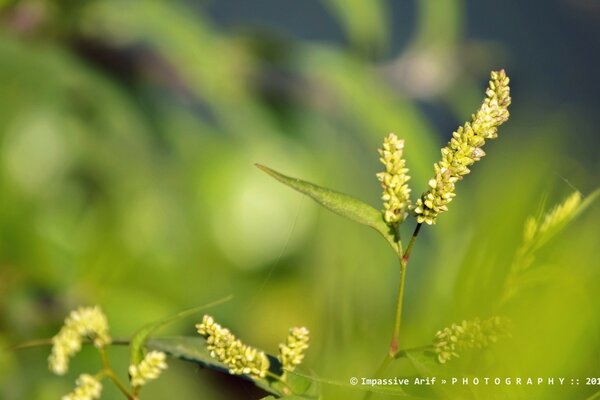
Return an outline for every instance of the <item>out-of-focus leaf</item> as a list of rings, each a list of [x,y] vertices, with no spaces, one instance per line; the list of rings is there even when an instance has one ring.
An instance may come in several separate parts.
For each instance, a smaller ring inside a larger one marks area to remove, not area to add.
[[[143,358],[143,348],[150,335],[161,327],[191,315],[200,311],[223,303],[230,300],[233,296],[228,296],[224,298],[210,303],[185,310],[174,315],[146,325],[143,327],[133,335],[130,346],[131,350],[130,358],[132,366],[140,363]]]
[[[358,134],[380,142],[387,133],[393,132],[405,140],[407,165],[412,176],[413,190],[418,193],[426,188],[426,183],[432,173],[432,165],[439,157],[440,144],[432,126],[419,112],[418,108],[407,99],[403,93],[381,79],[372,68],[368,68],[354,58],[323,48],[307,47],[298,67],[299,72],[315,83],[311,89],[321,100],[326,99],[344,112]]]
[[[385,0],[361,1],[363,0],[325,0],[324,3],[333,13],[338,19],[343,26],[350,41],[361,50],[369,51],[372,47],[375,51],[381,51],[388,42],[389,24],[387,5]]]
[[[279,181],[295,190],[308,196],[324,207],[340,215],[362,224],[369,226],[377,231],[385,238],[395,251],[397,251],[397,246],[389,226],[384,222],[381,212],[369,205],[348,195],[329,189],[295,178],[289,177],[260,164],[256,164],[256,166]]]
[[[406,358],[408,358],[418,372],[424,376],[435,376],[434,372],[439,368],[439,364],[436,362],[432,352],[428,351],[409,351],[405,353]]]

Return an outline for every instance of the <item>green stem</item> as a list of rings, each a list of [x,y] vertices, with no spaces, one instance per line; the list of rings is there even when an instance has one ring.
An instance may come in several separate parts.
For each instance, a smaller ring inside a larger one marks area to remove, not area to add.
[[[103,367],[103,374],[112,380],[113,382],[118,388],[127,398],[129,400],[137,400],[137,396],[131,393],[125,385],[121,381],[114,372],[110,365],[110,362],[108,358],[107,353],[105,348],[101,347],[99,350],[101,356]]]
[[[402,263],[401,262],[400,281],[397,300],[396,306],[395,321],[393,333],[389,351],[389,358],[395,358],[399,348],[399,338],[401,326],[401,321],[403,305],[406,270],[406,264]]]
[[[25,342],[7,347],[3,350],[9,351],[13,351],[37,347],[45,346],[49,346],[53,345],[53,341],[51,337],[47,339],[36,339]],[[111,345],[129,345],[130,341],[127,339],[114,339],[111,341]],[[93,344],[93,341],[89,339],[84,339],[81,343],[86,345]]]
[[[420,230],[422,225],[422,223],[418,223],[416,226],[410,241],[404,254],[403,254],[401,262],[405,264],[405,266],[408,262],[411,253]]]
[[[404,254],[399,253],[400,265],[400,281],[396,307],[394,329],[389,351],[389,357],[392,359],[397,358],[399,353],[399,339],[400,335],[402,314],[405,284],[408,261],[421,227],[422,223],[417,223],[415,229]]]
[[[374,378],[378,378],[383,375],[388,366],[393,359],[393,358],[388,355],[387,354],[378,368],[375,373]],[[371,391],[367,391],[364,396],[362,400],[367,400],[371,397],[374,392]]]

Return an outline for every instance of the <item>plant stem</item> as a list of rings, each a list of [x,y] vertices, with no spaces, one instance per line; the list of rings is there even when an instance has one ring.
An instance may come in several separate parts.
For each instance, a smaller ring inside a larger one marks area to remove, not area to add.
[[[393,358],[388,355],[386,355],[386,356],[382,361],[380,365],[374,375],[373,378],[378,378],[383,375],[389,364],[393,359]],[[364,396],[362,400],[368,400],[372,396],[373,392],[371,391],[367,391]]]
[[[390,358],[395,358],[399,348],[399,339],[401,324],[401,318],[402,314],[404,293],[406,270],[406,264],[401,263],[400,280],[396,308],[394,329],[393,332],[392,339],[390,344],[389,355]]]
[[[396,309],[394,329],[389,351],[389,357],[392,359],[397,358],[399,351],[399,340],[401,325],[402,310],[403,308],[404,291],[408,261],[421,227],[422,223],[417,223],[415,229],[404,254],[398,254],[400,263],[400,281]]]
[[[103,372],[105,376],[109,377],[122,393],[126,396],[128,400],[137,400],[137,396],[130,393],[128,389],[121,381],[114,372],[110,365],[110,362],[107,355],[105,348],[101,347],[97,350],[99,350],[101,356],[103,367]]]
[[[402,244],[399,238],[399,234],[397,235],[398,239],[397,245],[398,253],[397,253],[400,265],[400,281],[396,307],[396,311],[394,329],[388,353],[380,365],[375,374],[375,378],[380,377],[384,373],[391,361],[406,355],[407,351],[413,350],[411,349],[399,350],[399,340],[400,334],[405,284],[408,261],[421,227],[422,223],[417,223],[414,231],[405,252],[402,251]],[[374,392],[368,391],[365,395],[363,399],[368,400]],[[429,346],[423,346],[423,348],[427,348]]]
[[[422,224],[423,223],[418,223],[416,226],[412,236],[406,250],[403,255],[402,258],[401,262],[405,264],[406,267],[406,263],[407,264],[415,242],[421,228]]]
[[[47,339],[36,339],[25,342],[7,347],[1,350],[14,351],[24,349],[45,346],[49,346],[53,345],[52,337]],[[111,345],[129,345],[130,341],[127,339],[114,339],[111,341]],[[83,339],[82,344],[88,345],[94,343],[89,339]]]

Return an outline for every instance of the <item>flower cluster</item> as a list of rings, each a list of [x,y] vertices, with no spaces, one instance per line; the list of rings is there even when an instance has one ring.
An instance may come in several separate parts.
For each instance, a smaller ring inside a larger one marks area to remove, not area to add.
[[[422,195],[417,201],[414,210],[418,223],[434,224],[438,215],[447,210],[447,206],[452,200],[455,195],[455,184],[470,172],[469,166],[481,159],[485,154],[481,148],[485,143],[485,139],[493,139],[497,137],[497,128],[509,119],[508,107],[511,102],[509,80],[504,70],[491,72],[491,78],[484,102],[471,121],[460,127],[454,133],[448,145],[441,150],[442,159],[434,165],[435,176],[428,181],[429,190]]]
[[[287,371],[293,371],[303,360],[305,351],[309,346],[309,331],[304,327],[294,327],[289,330],[289,333],[285,344],[280,344],[279,349],[279,359],[282,364],[282,368]]]
[[[58,375],[64,375],[68,370],[69,359],[80,350],[83,338],[90,338],[96,347],[100,348],[110,344],[111,339],[108,333],[108,323],[106,317],[98,306],[93,307],[82,307],[71,312],[58,334],[52,338],[53,347],[49,359],[49,369]]]
[[[567,220],[576,212],[582,200],[582,196],[580,192],[576,191],[566,198],[564,202],[555,206],[552,210],[545,215],[543,222],[539,225],[538,234],[541,236],[551,231],[556,227],[563,224]]]
[[[457,359],[462,351],[475,348],[484,348],[497,341],[500,336],[507,334],[509,324],[507,319],[496,316],[483,321],[477,319],[469,321],[464,320],[459,324],[453,324],[449,327],[437,332],[434,341],[434,349],[437,355],[438,361],[443,364],[455,357]]]
[[[88,374],[81,374],[76,381],[76,387],[74,391],[62,397],[62,400],[88,400],[99,399],[102,391],[102,386],[100,382],[94,377]]]
[[[230,373],[238,375],[243,374],[264,378],[269,368],[269,361],[265,353],[244,344],[227,329],[218,325],[210,315],[204,315],[202,323],[196,325],[199,334],[203,335],[207,340],[207,347],[210,352],[211,356],[227,366]]]
[[[148,381],[156,379],[159,377],[163,370],[167,369],[167,365],[165,361],[166,357],[165,353],[157,351],[150,351],[145,356],[143,360],[137,365],[129,365],[129,371],[130,379],[132,386],[137,387],[145,385]]]
[[[405,166],[405,161],[402,157],[404,145],[404,141],[399,139],[395,134],[391,133],[384,139],[383,148],[378,150],[381,162],[385,167],[385,172],[378,173],[377,177],[380,182],[383,189],[382,199],[384,202],[384,219],[389,224],[401,223],[405,218],[410,207],[410,200],[409,195],[411,191],[407,183],[410,178],[407,174],[408,170]]]

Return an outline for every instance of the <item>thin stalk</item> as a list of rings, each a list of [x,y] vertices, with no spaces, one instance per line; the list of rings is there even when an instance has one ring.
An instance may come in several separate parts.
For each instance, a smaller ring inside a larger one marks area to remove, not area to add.
[[[396,309],[394,328],[388,356],[393,359],[398,357],[399,351],[399,341],[404,297],[404,291],[408,261],[421,227],[422,223],[417,223],[417,224],[405,252],[402,255],[400,250],[399,254],[400,268],[400,281],[397,300]]]
[[[401,321],[403,305],[406,270],[406,264],[401,263],[400,280],[396,307],[395,320],[394,328],[392,338],[390,345],[389,354],[390,359],[395,359],[398,352],[399,344],[399,338],[401,326]]]
[[[110,365],[110,362],[107,355],[105,348],[102,347],[98,349],[101,356],[103,367],[103,372],[104,376],[109,377],[122,393],[126,396],[128,400],[137,400],[137,395],[131,394],[127,387],[124,385],[114,372]]]
[[[37,347],[45,346],[49,346],[53,345],[53,341],[51,337],[46,339],[36,339],[25,342],[7,347],[2,350],[13,351]],[[127,339],[112,339],[111,345],[129,345],[130,341]],[[89,339],[82,340],[82,344],[87,344],[85,345],[93,344],[93,341]]]
[[[383,375],[389,364],[393,359],[393,358],[388,355],[386,355],[379,367],[375,373],[374,378],[378,378]],[[364,396],[362,400],[367,400],[371,397],[374,392],[370,391],[367,391]]]
[[[411,253],[415,243],[417,237],[420,231],[422,224],[423,223],[418,223],[416,226],[410,241],[405,252],[404,253],[402,257],[402,263],[407,264]]]

